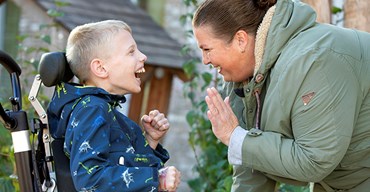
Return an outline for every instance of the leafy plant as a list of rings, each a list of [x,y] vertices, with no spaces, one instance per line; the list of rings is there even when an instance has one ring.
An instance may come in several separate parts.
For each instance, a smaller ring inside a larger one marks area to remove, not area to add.
[[[197,57],[184,63],[183,68],[187,76],[192,79],[184,85],[184,96],[190,100],[192,107],[190,111],[186,114],[186,119],[191,128],[189,135],[189,143],[194,153],[197,163],[194,168],[198,175],[199,176],[188,181],[188,184],[193,191],[200,192],[206,191],[223,192],[231,191],[232,177],[232,166],[230,166],[227,160],[227,147],[217,140],[211,129],[211,124],[206,115],[207,107],[202,93],[205,93],[206,88],[212,86],[219,87],[221,82],[219,77],[208,72],[200,71],[197,66],[202,62]],[[192,11],[181,16],[180,20],[184,26],[192,20]],[[183,0],[184,4],[189,7],[189,9],[196,7],[198,1],[194,0]],[[190,54],[193,50],[189,45],[185,45],[182,50],[183,54]],[[186,32],[189,37],[192,37],[192,31],[190,30]]]

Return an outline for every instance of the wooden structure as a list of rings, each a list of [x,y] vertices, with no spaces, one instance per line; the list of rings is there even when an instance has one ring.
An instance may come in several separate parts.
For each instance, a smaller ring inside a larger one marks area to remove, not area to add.
[[[48,17],[47,10],[57,10],[65,14],[54,21],[63,27],[67,35],[76,26],[86,23],[110,19],[124,20],[132,29],[134,38],[139,48],[148,58],[145,67],[146,71],[142,77],[142,89],[141,93],[132,95],[130,101],[128,115],[130,118],[138,122],[142,115],[153,109],[157,109],[166,114],[168,111],[173,79],[176,76],[183,80],[187,80],[181,65],[188,59],[180,55],[181,45],[176,41],[144,11],[134,4],[129,0],[64,0],[61,2],[68,2],[67,6],[57,7],[54,0],[34,0],[25,2],[17,0],[13,0],[19,6],[36,6],[39,11],[44,12],[45,17]],[[37,9],[22,8],[23,11],[35,10]]]

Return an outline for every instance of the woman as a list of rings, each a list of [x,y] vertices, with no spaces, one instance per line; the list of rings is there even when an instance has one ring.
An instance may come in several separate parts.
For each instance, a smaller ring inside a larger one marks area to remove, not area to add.
[[[223,94],[226,98],[222,100],[221,95],[213,88],[207,90],[206,101],[209,107],[208,116],[212,124],[212,129],[216,137],[228,147],[228,161],[234,167],[232,191],[273,191],[277,181],[298,185],[306,185],[310,182],[314,183],[314,191],[331,191],[338,190],[363,191],[370,188],[370,37],[368,33],[317,23],[315,13],[308,5],[290,0],[206,0],[199,7],[194,15],[193,22],[194,34],[199,47],[202,51],[203,63],[213,65],[223,77],[225,82]]]

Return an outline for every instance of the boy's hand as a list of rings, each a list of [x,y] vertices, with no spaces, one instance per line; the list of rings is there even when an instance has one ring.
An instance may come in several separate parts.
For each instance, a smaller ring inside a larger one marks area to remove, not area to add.
[[[151,110],[148,115],[144,115],[141,119],[144,130],[146,132],[145,136],[150,146],[154,149],[155,149],[160,140],[165,134],[168,130],[170,126],[168,121],[165,117],[163,113],[161,113],[157,110]]]
[[[168,166],[170,167],[165,167],[159,170],[159,180],[160,184],[159,187],[159,191],[176,191],[180,183],[181,179],[181,173],[173,166]]]

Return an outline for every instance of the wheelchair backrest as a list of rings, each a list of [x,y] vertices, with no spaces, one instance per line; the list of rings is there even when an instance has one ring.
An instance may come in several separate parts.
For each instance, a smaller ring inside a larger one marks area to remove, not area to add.
[[[62,82],[67,82],[71,80],[74,76],[65,57],[65,53],[61,52],[52,52],[43,54],[40,60],[39,67],[38,71],[42,82],[45,86],[50,87],[54,86]],[[74,187],[71,175],[69,158],[65,154],[63,149],[64,141],[64,137],[55,137],[56,128],[49,127],[50,134],[53,138],[51,145],[53,155],[56,177],[56,184],[59,192],[71,192],[76,191]]]

